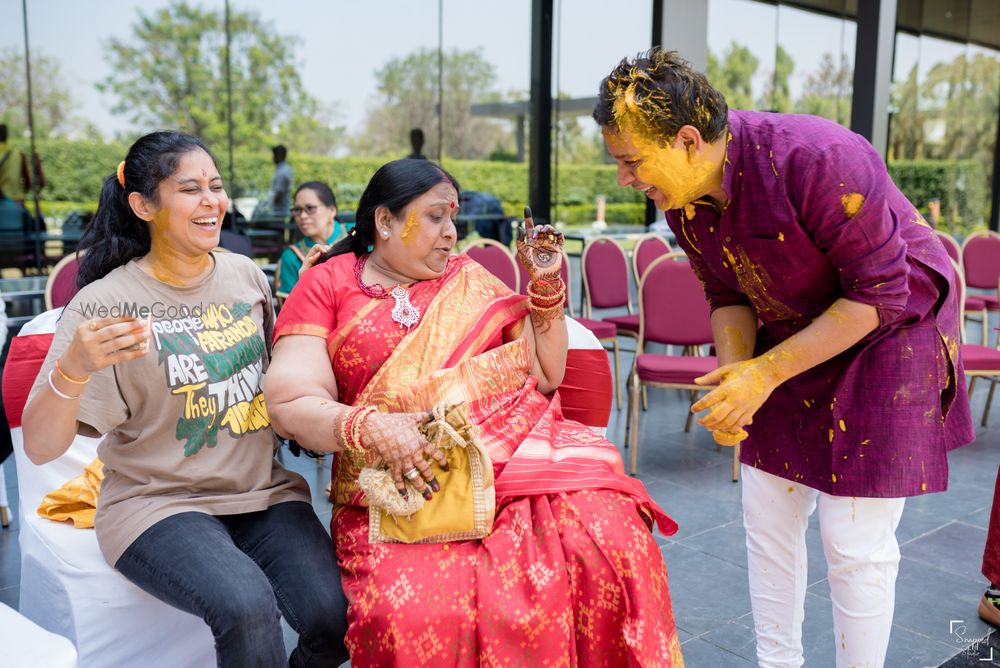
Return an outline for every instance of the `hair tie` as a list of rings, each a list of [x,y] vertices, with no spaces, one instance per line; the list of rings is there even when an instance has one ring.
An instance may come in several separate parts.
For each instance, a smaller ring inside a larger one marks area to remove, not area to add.
[[[124,173],[125,167],[125,162],[124,160],[119,163],[117,170],[117,179],[122,188],[126,187],[125,186],[125,177]]]

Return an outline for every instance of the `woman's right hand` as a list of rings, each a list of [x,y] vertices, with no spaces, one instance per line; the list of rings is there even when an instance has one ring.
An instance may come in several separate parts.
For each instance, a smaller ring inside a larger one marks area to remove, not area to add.
[[[84,321],[78,326],[68,347],[59,360],[61,370],[67,375],[73,378],[89,377],[93,373],[113,365],[147,355],[149,334],[147,330],[147,321],[140,320],[133,316],[112,318],[100,318]]]
[[[327,244],[314,244],[309,250],[297,274],[300,276],[311,267],[315,265],[319,258],[329,250],[331,246]]]
[[[418,425],[425,423],[429,417],[427,413],[388,413],[374,412],[365,419],[361,431],[362,443],[376,452],[388,467],[395,485],[402,496],[406,496],[405,480],[409,480],[410,484],[429,501],[433,492],[439,492],[440,488],[427,458],[435,459],[443,468],[447,469],[447,458],[441,449],[427,441],[417,429]],[[404,476],[411,469],[416,469],[420,475]]]

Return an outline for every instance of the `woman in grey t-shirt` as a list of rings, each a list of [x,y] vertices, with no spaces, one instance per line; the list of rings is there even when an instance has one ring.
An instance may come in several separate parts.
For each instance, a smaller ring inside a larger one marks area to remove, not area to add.
[[[331,541],[311,507],[308,487],[301,477],[284,469],[274,458],[275,442],[260,384],[269,361],[273,311],[270,291],[261,270],[245,256],[215,252],[228,202],[215,161],[198,138],[175,132],[154,132],[139,139],[104,185],[97,214],[81,240],[80,291],[66,307],[23,416],[26,454],[39,465],[65,453],[77,433],[103,436],[98,452],[105,470],[94,528],[104,557],[127,578],[156,597],[206,620],[214,633],[219,666],[287,665],[279,613],[301,634],[290,665],[337,665],[348,658],[342,641],[346,627],[346,607]]]

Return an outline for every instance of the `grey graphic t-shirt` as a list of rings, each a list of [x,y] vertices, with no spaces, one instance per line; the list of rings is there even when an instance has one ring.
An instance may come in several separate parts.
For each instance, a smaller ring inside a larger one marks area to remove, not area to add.
[[[221,515],[258,511],[280,502],[295,500],[310,501],[308,486],[301,477],[284,469],[274,458],[275,442],[261,388],[268,361],[273,318],[269,287],[262,272],[251,260],[233,253],[213,253],[215,268],[199,284],[178,288],[158,281],[131,262],[81,290],[63,312],[52,345],[31,394],[45,384],[48,371],[70,343],[78,326],[95,318],[131,314],[150,319],[150,351],[146,356],[96,372],[84,390],[78,415],[80,433],[105,437],[97,449],[105,471],[95,520],[98,542],[107,561],[113,566],[127,547],[148,527],[173,514],[192,511]]]

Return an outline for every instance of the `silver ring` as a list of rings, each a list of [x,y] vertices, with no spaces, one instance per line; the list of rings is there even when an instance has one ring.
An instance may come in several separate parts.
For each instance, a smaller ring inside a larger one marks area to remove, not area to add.
[[[414,480],[420,477],[421,475],[419,471],[416,467],[413,467],[402,474],[410,480]]]

